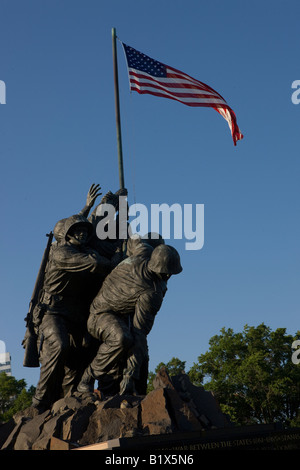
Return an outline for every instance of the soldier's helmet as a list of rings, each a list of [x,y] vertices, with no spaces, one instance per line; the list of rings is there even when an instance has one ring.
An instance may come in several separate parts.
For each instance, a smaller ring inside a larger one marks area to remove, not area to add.
[[[152,253],[150,259],[148,263],[148,268],[152,271],[156,273],[163,274],[179,274],[183,269],[181,265],[180,258],[179,254],[175,248],[169,245],[161,244],[155,248]]]
[[[71,230],[77,225],[85,225],[88,230],[88,235],[91,236],[93,232],[93,225],[89,222],[87,218],[82,215],[80,215],[76,214],[71,216],[65,220],[64,229],[64,236],[65,240],[67,240]]]
[[[65,218],[60,220],[56,223],[56,224],[53,230],[53,234],[57,242],[60,242],[64,240],[64,229],[65,223],[67,219]]]

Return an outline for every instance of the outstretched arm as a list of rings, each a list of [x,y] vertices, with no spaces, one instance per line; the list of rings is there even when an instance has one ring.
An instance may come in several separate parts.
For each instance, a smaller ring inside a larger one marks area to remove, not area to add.
[[[84,215],[82,216],[88,217],[89,212],[92,207],[94,204],[97,197],[103,193],[100,192],[101,188],[99,184],[95,184],[93,183],[90,188],[87,195],[86,204],[84,208],[79,212],[79,215]]]

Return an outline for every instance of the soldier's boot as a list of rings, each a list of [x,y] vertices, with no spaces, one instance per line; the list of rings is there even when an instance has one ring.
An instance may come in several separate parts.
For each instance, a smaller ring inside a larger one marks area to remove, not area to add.
[[[92,374],[91,368],[89,365],[84,372],[80,381],[77,387],[77,391],[81,393],[86,393],[93,394],[94,392],[94,385],[95,379]]]

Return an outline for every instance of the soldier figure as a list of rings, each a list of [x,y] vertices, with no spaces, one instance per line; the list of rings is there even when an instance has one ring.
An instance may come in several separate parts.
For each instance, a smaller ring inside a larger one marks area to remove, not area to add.
[[[101,256],[94,250],[87,245],[88,239],[92,234],[93,226],[83,215],[75,215],[65,219],[63,241],[52,246],[51,252],[46,271],[41,302],[43,316],[34,318],[35,328],[39,335],[39,340],[43,342],[41,350],[41,362],[40,377],[33,401],[33,406],[43,409],[48,407],[61,396],[61,389],[64,396],[75,389],[85,367],[90,362],[91,357],[84,359],[84,352],[83,345],[90,302],[94,295],[95,281],[100,285],[113,266],[113,262]]]
[[[91,363],[86,369],[78,386],[77,390],[82,393],[93,392],[95,379],[98,380],[100,391],[104,392],[113,390],[112,383],[121,394],[130,393],[146,394],[146,389],[148,354],[147,337],[153,325],[155,317],[160,308],[167,289],[167,282],[171,275],[180,273],[182,269],[178,252],[171,246],[160,243],[154,248],[140,239],[130,238],[128,242],[127,250],[132,254],[120,263],[105,279],[101,288],[91,305],[90,314],[87,325],[91,335],[100,341],[98,352]]]

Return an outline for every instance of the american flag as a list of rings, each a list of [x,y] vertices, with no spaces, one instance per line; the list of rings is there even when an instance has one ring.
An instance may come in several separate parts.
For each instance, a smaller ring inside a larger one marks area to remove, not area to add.
[[[221,114],[228,124],[231,131],[234,144],[239,140],[244,138],[237,124],[235,113],[228,105],[222,96],[209,86],[176,69],[157,61],[127,45],[122,43],[127,61],[130,85],[130,89],[141,94],[150,94],[175,100],[189,106],[200,107],[211,107]]]

